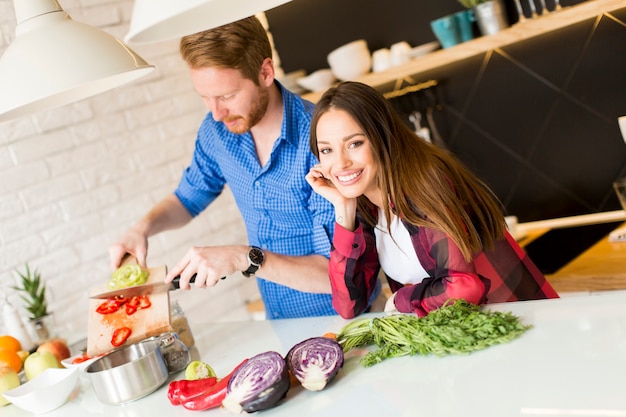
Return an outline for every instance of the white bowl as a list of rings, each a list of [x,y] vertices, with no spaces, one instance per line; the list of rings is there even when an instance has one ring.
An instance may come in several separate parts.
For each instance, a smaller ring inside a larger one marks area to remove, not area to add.
[[[327,59],[328,63],[336,78],[343,81],[355,80],[361,76],[369,72],[372,64],[372,58],[366,40],[360,39],[351,42],[339,47],[328,54]]]
[[[45,413],[53,410],[65,404],[76,385],[78,378],[78,367],[69,369],[57,368],[46,369],[32,380],[25,383],[11,390],[4,392],[4,397],[13,404],[19,408],[32,413],[37,414]]]
[[[299,78],[297,81],[298,85],[310,91],[316,92],[317,91],[323,91],[329,88],[336,80],[336,78],[333,73],[331,69],[321,69],[312,73],[305,77]]]
[[[80,370],[84,369],[100,357],[101,355],[96,356],[78,363],[74,363],[75,360],[83,357],[83,354],[78,354],[71,357],[62,360],[61,363],[64,367],[69,369],[73,368],[77,368]]]

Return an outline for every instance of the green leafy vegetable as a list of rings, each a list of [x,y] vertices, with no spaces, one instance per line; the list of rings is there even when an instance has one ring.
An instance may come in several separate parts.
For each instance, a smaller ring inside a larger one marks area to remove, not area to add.
[[[380,349],[367,353],[361,360],[362,365],[368,367],[392,357],[418,354],[423,355],[433,354],[439,356],[454,354],[465,354],[494,345],[508,342],[519,336],[533,326],[521,324],[518,318],[509,312],[482,311],[480,307],[463,300],[455,300],[421,318],[414,315],[394,315],[377,318],[364,318],[354,320],[345,326],[336,337],[345,352],[357,347],[376,344]]]
[[[116,289],[120,289],[143,284],[147,281],[150,272],[137,264],[126,264],[114,271],[108,283],[108,288],[113,290]]]

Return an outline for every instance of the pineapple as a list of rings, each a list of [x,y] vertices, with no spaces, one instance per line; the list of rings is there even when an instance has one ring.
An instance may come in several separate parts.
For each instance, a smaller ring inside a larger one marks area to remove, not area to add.
[[[13,289],[22,292],[21,298],[25,303],[25,308],[30,314],[30,320],[37,320],[47,316],[48,315],[47,304],[45,297],[46,287],[41,279],[41,275],[36,269],[31,271],[27,263],[25,273],[16,272],[21,279],[21,286],[14,286]]]

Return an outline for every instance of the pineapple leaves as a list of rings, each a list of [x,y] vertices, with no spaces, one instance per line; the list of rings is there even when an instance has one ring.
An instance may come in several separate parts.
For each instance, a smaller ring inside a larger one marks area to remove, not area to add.
[[[26,264],[24,274],[16,270],[16,274],[21,278],[21,286],[13,286],[12,288],[22,293],[19,297],[24,301],[26,310],[30,313],[30,319],[38,319],[48,315],[46,299],[46,288],[41,278],[41,274],[36,270],[31,270],[28,264]]]

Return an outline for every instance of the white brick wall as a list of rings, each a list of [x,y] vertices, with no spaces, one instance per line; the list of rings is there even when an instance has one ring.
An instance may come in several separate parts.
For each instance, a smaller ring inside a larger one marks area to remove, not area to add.
[[[108,247],[129,226],[158,201],[173,190],[192,153],[197,128],[206,112],[191,86],[186,68],[178,53],[178,41],[132,47],[157,68],[153,73],[133,83],[82,101],[28,117],[0,124],[0,296],[7,295],[12,304],[21,306],[21,301],[12,287],[16,282],[15,269],[23,270],[26,262],[40,271],[48,289],[48,300],[58,335],[69,337],[86,336],[88,290],[109,277]],[[211,207],[185,228],[156,236],[150,242],[149,265],[172,265],[193,245],[246,243],[244,226],[231,194],[227,190]],[[212,288],[171,294],[181,304],[193,326],[194,318],[221,320],[249,319],[244,302],[259,297],[255,282],[236,274]],[[126,33],[132,9],[132,0],[60,0],[61,4],[74,20],[97,26],[121,39]],[[15,18],[12,0],[0,0],[0,54],[14,38]]]

